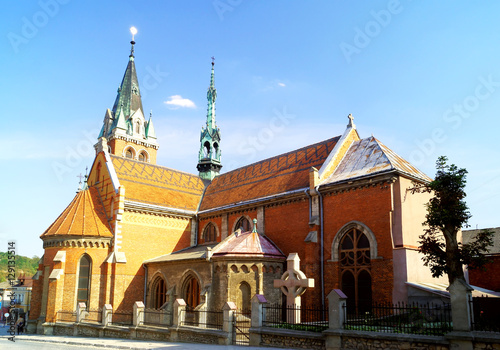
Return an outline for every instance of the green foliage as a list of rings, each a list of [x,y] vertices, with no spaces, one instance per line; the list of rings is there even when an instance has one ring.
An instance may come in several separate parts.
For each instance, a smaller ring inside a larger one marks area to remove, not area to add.
[[[464,279],[462,265],[468,265],[469,269],[481,267],[489,260],[483,255],[492,244],[492,232],[485,230],[476,236],[475,240],[467,244],[462,244],[457,241],[457,235],[462,227],[468,227],[468,221],[471,215],[465,201],[466,194],[465,190],[467,169],[460,169],[454,164],[448,165],[446,156],[438,157],[436,164],[437,172],[434,180],[427,184],[415,184],[410,192],[426,192],[434,194],[427,205],[427,212],[426,219],[423,224],[426,228],[424,234],[420,236],[420,252],[424,254],[423,260],[425,265],[430,267],[433,277],[438,277],[447,273],[450,283],[456,278]]]
[[[18,278],[20,274],[26,274],[26,277],[32,277],[36,272],[38,268],[38,262],[40,258],[36,256],[29,258],[24,256],[16,255],[15,264],[16,278]],[[7,262],[9,261],[8,257],[8,253],[4,252],[0,252],[0,282],[3,282],[7,280],[8,271]]]

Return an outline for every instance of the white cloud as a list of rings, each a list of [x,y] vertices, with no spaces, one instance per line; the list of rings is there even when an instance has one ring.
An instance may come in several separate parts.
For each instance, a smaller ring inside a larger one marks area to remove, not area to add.
[[[165,101],[164,103],[169,106],[169,108],[173,109],[182,108],[196,108],[196,106],[194,102],[188,99],[184,98],[183,99],[181,95],[174,95],[169,97],[169,100]]]
[[[281,82],[278,82],[278,84],[280,87],[284,87],[287,85]]]

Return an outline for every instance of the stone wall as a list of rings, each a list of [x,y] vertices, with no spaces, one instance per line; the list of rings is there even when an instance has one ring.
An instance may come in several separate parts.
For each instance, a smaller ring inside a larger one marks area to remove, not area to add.
[[[270,347],[283,347],[288,348],[307,349],[322,350],[326,349],[325,346],[325,341],[320,333],[320,337],[311,337],[311,335],[305,334],[297,334],[303,332],[294,332],[292,336],[288,335],[266,334],[262,334],[262,340],[260,345]]]
[[[341,343],[343,350],[358,349],[374,349],[413,350],[449,350],[449,342],[443,337],[422,337],[415,335],[407,334],[409,335],[392,335],[384,336],[384,334],[376,333],[375,332],[367,336],[364,334],[355,334],[343,335]]]
[[[211,344],[223,344],[227,336],[225,332],[219,331],[203,330],[199,330],[195,328],[183,328],[177,328],[177,341],[184,342],[194,343]]]

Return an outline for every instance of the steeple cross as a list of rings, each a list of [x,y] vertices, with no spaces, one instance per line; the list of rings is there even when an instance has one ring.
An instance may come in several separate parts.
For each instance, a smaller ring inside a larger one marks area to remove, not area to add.
[[[212,65],[214,65],[215,57],[213,56],[211,57],[212,61]]]

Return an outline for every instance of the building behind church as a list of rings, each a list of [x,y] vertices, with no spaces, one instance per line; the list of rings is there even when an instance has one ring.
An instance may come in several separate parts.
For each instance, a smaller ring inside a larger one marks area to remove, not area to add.
[[[334,288],[341,288],[348,297],[348,304],[365,310],[374,302],[408,301],[408,282],[437,282],[423,265],[417,250],[429,194],[413,194],[408,191],[413,182],[427,182],[432,180],[373,136],[361,138],[350,114],[343,134],[224,173],[221,155],[223,135],[216,123],[215,107],[217,95],[213,61],[207,99],[208,107],[205,124],[201,131],[198,161],[192,160],[199,174],[192,174],[158,165],[156,161],[159,147],[152,116],[145,117],[135,65],[134,40],[132,47],[125,73],[112,108],[106,110],[101,131],[95,146],[96,155],[85,184],[65,210],[42,235],[44,254],[34,277],[29,329],[40,332],[44,323],[55,322],[58,310],[74,311],[78,302],[84,302],[90,310],[111,304],[114,310],[131,311],[135,301],[143,301],[147,308],[168,308],[176,298],[183,298],[190,308],[206,302],[209,309],[219,309],[227,301],[234,301],[240,309],[247,309],[253,294],[264,294],[270,302],[282,302],[281,290],[273,287],[273,280],[281,278],[288,253],[299,253],[302,271],[315,281],[315,287],[304,294],[303,305],[324,305],[328,293]]]

